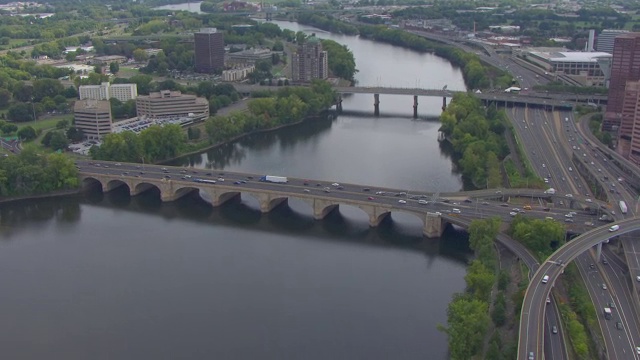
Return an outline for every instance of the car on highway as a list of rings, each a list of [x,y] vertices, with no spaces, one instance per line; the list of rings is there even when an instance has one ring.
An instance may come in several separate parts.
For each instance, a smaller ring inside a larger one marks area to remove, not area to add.
[[[622,323],[620,322],[616,322],[615,325],[616,329],[621,330],[623,329]]]
[[[326,193],[329,193],[330,192],[330,188],[328,187],[326,187],[322,190]]]
[[[224,178],[221,178],[221,177],[217,179],[217,181],[222,182],[224,182]]]
[[[549,304],[551,302],[550,297],[547,297],[546,299],[546,303]]]
[[[428,201],[424,200],[419,200],[418,203],[424,205],[428,205]]]
[[[509,215],[513,217],[515,217],[517,214],[517,212],[510,212]]]
[[[573,196],[572,194],[566,194],[565,197],[570,198],[574,197]]]
[[[332,183],[331,185],[335,187],[337,187],[341,185],[338,183]]]
[[[305,189],[303,190],[305,193],[309,193],[311,191],[309,189]]]
[[[535,357],[534,352],[529,352],[529,355],[528,360],[535,360]]]
[[[603,290],[607,290],[607,288],[606,284],[603,283],[601,286],[601,287]]]
[[[375,200],[375,198],[371,196],[370,196],[366,199],[371,200]]]
[[[557,334],[558,332],[557,326],[553,325],[555,326],[552,326],[552,332],[553,334]]]
[[[636,352],[639,356],[640,354],[640,347],[636,347]]]
[[[636,279],[639,283],[640,281],[640,275],[638,275],[637,277],[636,275]]]
[[[618,230],[619,230],[620,226],[618,225],[614,225],[609,228],[609,232],[614,232]]]
[[[544,276],[541,282],[544,284],[548,283],[549,279],[549,276],[548,275],[544,275]]]
[[[400,199],[399,201],[398,199],[398,203],[402,204],[406,204],[408,202],[405,200]]]
[[[605,258],[602,259],[602,264],[607,265],[608,263],[607,259]]]

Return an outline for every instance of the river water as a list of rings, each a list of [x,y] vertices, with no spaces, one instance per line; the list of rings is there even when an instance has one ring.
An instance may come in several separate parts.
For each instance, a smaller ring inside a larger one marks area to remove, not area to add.
[[[131,198],[125,188],[105,194],[92,190],[81,196],[0,205],[0,346],[4,358],[11,359],[176,359],[447,359],[446,337],[435,326],[446,323],[446,307],[453,293],[463,290],[468,249],[464,233],[449,228],[442,239],[422,239],[420,221],[409,215],[395,214],[378,228],[369,229],[367,216],[358,209],[344,207],[323,221],[313,221],[311,209],[295,200],[265,216],[251,197],[213,209],[196,194],[163,205],[154,191]],[[194,167],[246,171],[430,191],[456,191],[463,187],[445,150],[436,142],[438,123],[429,119],[439,114],[440,99],[420,99],[421,120],[411,120],[412,98],[381,96],[381,117],[373,117],[372,96],[347,96],[343,107],[351,115],[306,123],[271,133],[258,135],[179,161]],[[344,43],[354,52],[359,72],[356,78],[361,85],[410,86],[464,88],[460,72],[442,59],[352,37],[333,35],[291,23],[281,23],[294,30],[303,30]]]

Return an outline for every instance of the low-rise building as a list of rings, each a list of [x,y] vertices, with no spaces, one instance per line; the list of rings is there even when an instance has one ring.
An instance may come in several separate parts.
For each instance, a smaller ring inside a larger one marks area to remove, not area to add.
[[[599,58],[607,57],[611,57],[611,54],[600,52],[588,52],[560,51],[552,48],[550,49],[536,49],[525,51],[528,60],[536,63],[547,71],[559,75],[565,75],[577,81],[586,86],[605,86],[605,75],[597,62]]]
[[[112,123],[110,102],[105,100],[78,100],[74,106],[74,120],[76,128],[83,131],[85,137],[91,139],[100,139],[111,132]]]
[[[115,98],[122,102],[124,102],[137,98],[137,84],[134,83],[130,84],[111,84],[107,82],[104,82],[100,85],[85,85],[79,86],[79,98],[82,100],[86,99],[99,100],[108,100],[111,98]]]
[[[258,61],[262,60],[266,60],[271,61],[272,57],[272,52],[270,49],[260,48],[253,48],[246,50],[240,51],[227,54],[226,62],[231,65],[236,64],[254,64]]]
[[[224,70],[222,74],[223,81],[230,82],[239,81],[243,80],[247,78],[249,74],[255,71],[255,65],[249,65],[247,66],[239,67],[232,69]]]
[[[195,95],[183,94],[179,91],[163,90],[159,92],[153,92],[148,95],[142,95],[137,97],[136,101],[137,117],[145,116],[158,118],[160,117],[181,116],[198,115],[209,116],[209,104],[206,98],[195,97]]]
[[[93,64],[103,65],[107,65],[114,62],[119,64],[124,63],[127,61],[127,57],[118,55],[108,55],[104,56],[97,56],[92,59]]]

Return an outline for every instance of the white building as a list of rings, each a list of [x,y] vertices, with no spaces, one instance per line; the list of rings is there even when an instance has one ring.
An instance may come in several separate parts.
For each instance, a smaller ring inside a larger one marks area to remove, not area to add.
[[[606,82],[605,75],[598,63],[599,59],[611,57],[611,54],[600,52],[586,52],[558,51],[558,49],[551,48],[549,49],[534,49],[530,50],[526,53],[527,59],[537,64],[549,72],[559,75],[566,75],[586,86],[605,86]]]
[[[243,80],[247,78],[249,74],[255,71],[255,65],[248,65],[248,66],[226,70],[222,72],[223,81],[230,82],[239,81]]]
[[[123,102],[137,98],[137,84],[110,84],[105,82],[100,85],[83,85],[79,87],[79,94],[80,100],[88,99],[97,100],[107,100],[111,98],[115,98]]]

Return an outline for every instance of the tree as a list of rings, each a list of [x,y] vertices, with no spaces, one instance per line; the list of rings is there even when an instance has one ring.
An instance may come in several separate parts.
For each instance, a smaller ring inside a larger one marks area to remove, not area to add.
[[[68,139],[72,142],[78,142],[83,140],[84,135],[83,130],[79,129],[75,127],[70,127],[67,131],[66,135]]]
[[[110,72],[115,75],[116,74],[119,72],[119,64],[116,62],[111,62],[109,65]]]
[[[11,91],[10,93],[7,89],[1,88],[0,89],[0,108],[4,108],[8,106],[11,99]]]
[[[69,125],[69,121],[65,119],[61,120],[56,123],[56,129],[64,129],[68,127]]]
[[[145,62],[148,60],[148,56],[145,50],[139,48],[133,51],[133,57],[136,62]]]
[[[28,122],[34,120],[33,115],[33,107],[32,109],[33,104],[21,103],[17,103],[10,106],[7,113],[7,119],[17,122]]]
[[[17,136],[25,141],[30,141],[36,138],[37,136],[36,130],[31,126],[27,126],[23,127],[17,131]]]
[[[17,131],[18,129],[18,128],[15,124],[5,123],[6,124],[2,124],[2,125],[0,128],[3,134],[8,135]]]
[[[64,150],[67,148],[68,144],[68,140],[65,134],[61,131],[50,131],[52,132],[49,132],[53,134],[50,140],[49,146],[54,150]]]

